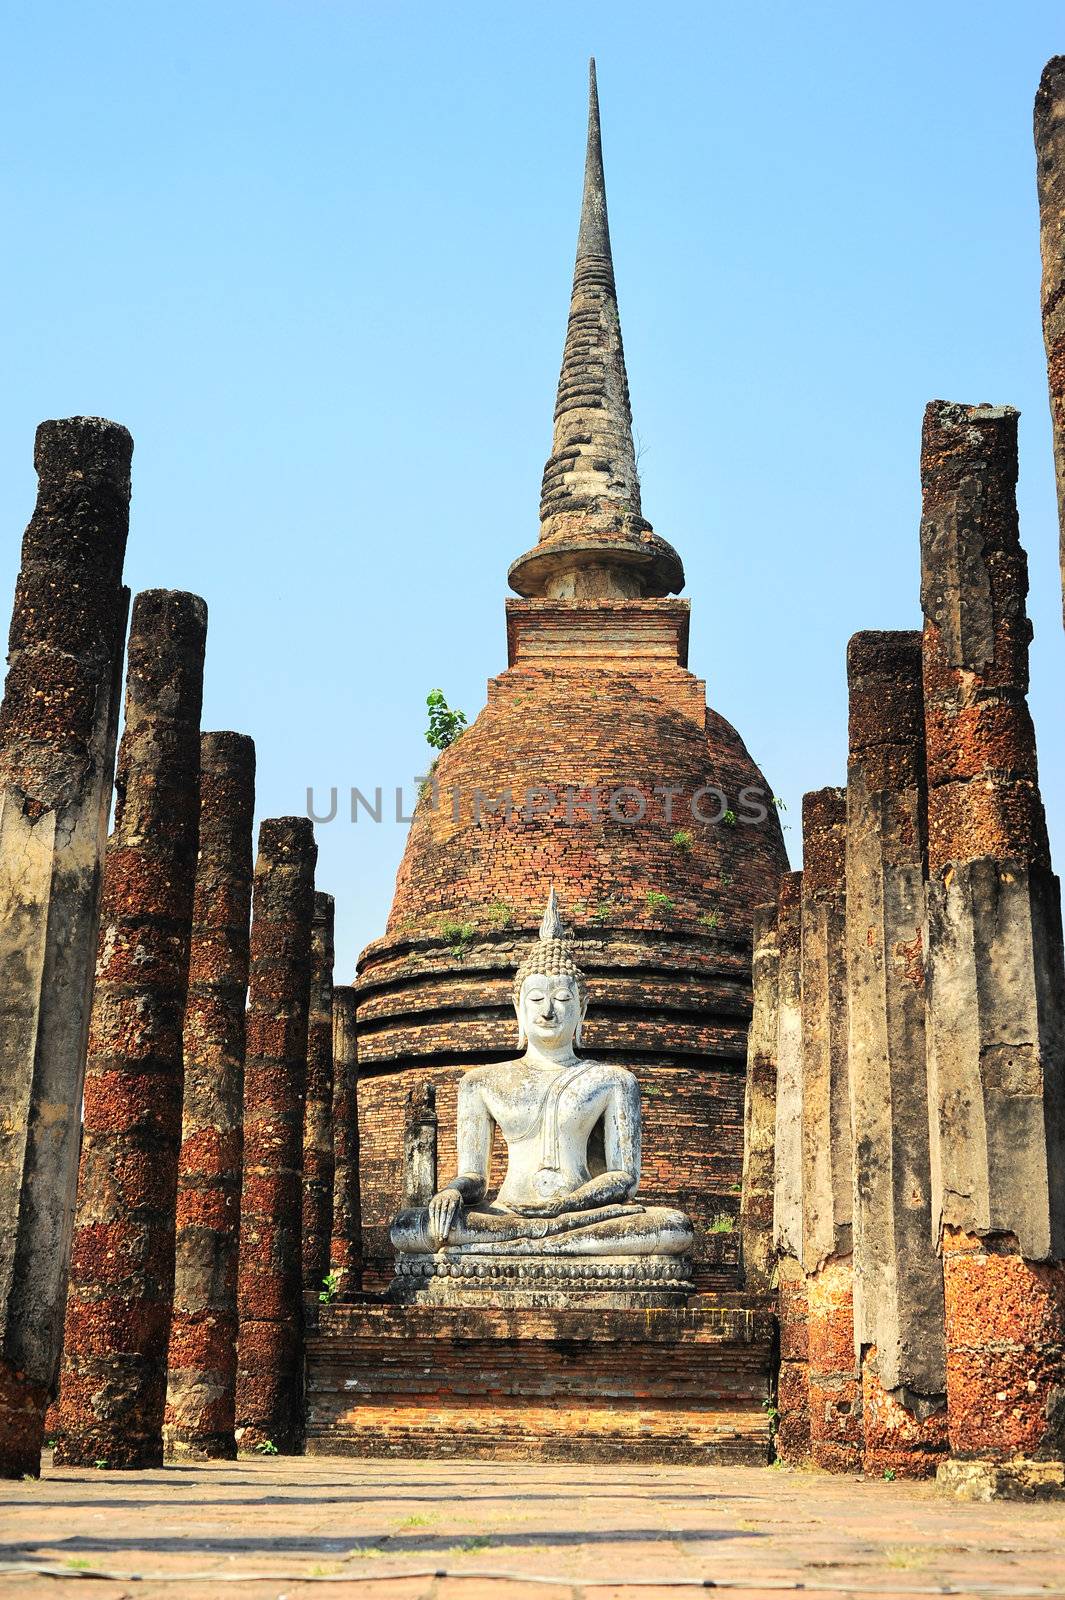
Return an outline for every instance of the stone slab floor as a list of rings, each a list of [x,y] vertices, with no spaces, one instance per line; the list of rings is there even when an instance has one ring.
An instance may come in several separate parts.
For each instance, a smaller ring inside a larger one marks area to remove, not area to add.
[[[668,1600],[711,1578],[749,1600],[802,1586],[808,1594],[922,1596],[950,1589],[961,1595],[1065,1595],[1065,1504],[960,1505],[932,1487],[765,1468],[632,1467],[274,1458],[134,1473],[46,1468],[41,1482],[0,1483],[0,1589],[5,1595],[96,1600],[214,1600],[300,1600],[333,1594],[367,1600]]]

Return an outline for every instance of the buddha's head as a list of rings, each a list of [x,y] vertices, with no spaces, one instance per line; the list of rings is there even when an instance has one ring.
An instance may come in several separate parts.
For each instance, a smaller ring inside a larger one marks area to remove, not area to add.
[[[558,911],[555,894],[552,887],[537,942],[521,962],[515,975],[514,1000],[519,1029],[519,1047],[531,1043],[548,1054],[563,1053],[581,1042],[581,1027],[587,1007],[587,995],[584,978],[572,955]]]

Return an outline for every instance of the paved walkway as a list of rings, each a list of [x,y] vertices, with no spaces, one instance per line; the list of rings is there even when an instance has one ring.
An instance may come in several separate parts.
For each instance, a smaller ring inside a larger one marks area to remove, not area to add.
[[[742,1586],[737,1600],[749,1600],[800,1584],[813,1594],[927,1595],[951,1584],[962,1595],[1065,1593],[1065,1504],[961,1505],[931,1487],[759,1468],[575,1467],[493,1463],[375,1462],[314,1458],[278,1459],[131,1473],[47,1468],[40,1483],[0,1484],[0,1588],[5,1594],[86,1600],[282,1600],[347,1596],[354,1600],[610,1600],[679,1600],[684,1587],[638,1587],[650,1579],[696,1586],[709,1579]],[[17,1566],[48,1566],[58,1577],[12,1571]],[[494,1579],[486,1573],[521,1574],[526,1581]]]

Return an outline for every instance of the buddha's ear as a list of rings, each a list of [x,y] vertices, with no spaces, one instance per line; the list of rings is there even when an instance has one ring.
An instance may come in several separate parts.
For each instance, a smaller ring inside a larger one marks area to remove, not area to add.
[[[525,1030],[523,1022],[520,1000],[514,1000],[514,1008],[518,1025],[518,1049],[524,1047],[527,1043]]]
[[[582,1029],[588,1007],[588,997],[586,993],[581,1000],[580,1012],[574,1034],[574,1042],[577,1047],[580,1047],[582,1043]]]

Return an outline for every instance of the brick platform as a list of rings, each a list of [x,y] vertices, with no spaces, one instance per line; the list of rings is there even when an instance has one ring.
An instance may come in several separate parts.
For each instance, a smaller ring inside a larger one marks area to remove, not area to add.
[[[370,1301],[333,1306],[323,1311],[320,1329],[307,1343],[307,1452],[313,1454],[390,1457],[765,1464],[769,1451],[768,1392],[773,1326],[769,1300],[731,1294],[694,1297],[685,1309],[544,1311],[398,1307]]]

